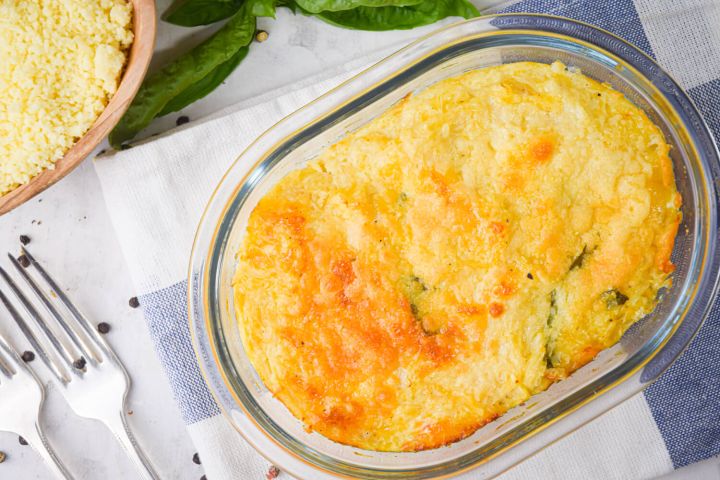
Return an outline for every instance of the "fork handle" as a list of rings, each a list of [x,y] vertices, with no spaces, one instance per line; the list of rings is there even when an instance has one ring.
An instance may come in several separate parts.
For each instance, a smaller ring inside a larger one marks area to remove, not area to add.
[[[41,427],[39,422],[35,422],[34,429],[30,429],[26,432],[22,434],[24,438],[42,458],[51,472],[58,478],[64,480],[73,480],[73,478],[59,458],[49,443]]]
[[[153,466],[134,437],[129,427],[124,411],[121,410],[116,417],[111,418],[105,422],[107,426],[112,432],[135,465],[143,480],[160,480],[159,476],[156,472]]]

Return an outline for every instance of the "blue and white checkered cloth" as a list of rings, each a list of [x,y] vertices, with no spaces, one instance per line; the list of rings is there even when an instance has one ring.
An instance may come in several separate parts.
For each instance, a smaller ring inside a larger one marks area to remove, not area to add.
[[[110,215],[134,279],[159,356],[164,365],[180,409],[211,480],[263,478],[269,464],[252,450],[224,420],[202,378],[191,347],[186,304],[186,270],[194,229],[209,196],[225,170],[247,144],[278,119],[305,104],[349,76],[357,65],[349,65],[331,79],[313,79],[297,90],[251,106],[238,106],[204,121],[200,121],[132,149],[99,159],[95,163]],[[538,478],[630,479],[647,478],[720,454],[720,305],[716,302],[709,317],[688,350],[653,386],[501,476],[505,479]],[[589,22],[619,35],[646,51],[679,81],[699,107],[716,138],[720,138],[720,0],[527,0],[514,4],[507,12],[549,13]],[[462,478],[474,478],[471,471]]]

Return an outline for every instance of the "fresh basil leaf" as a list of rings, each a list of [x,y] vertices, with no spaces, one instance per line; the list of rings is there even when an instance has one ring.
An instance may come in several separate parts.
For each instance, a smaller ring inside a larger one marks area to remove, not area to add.
[[[277,0],[251,0],[251,5],[250,10],[251,14],[257,17],[270,17],[275,18]]]
[[[424,0],[296,0],[297,5],[304,10],[310,13],[316,13],[328,11],[337,11],[350,10],[359,7],[388,7],[390,6],[401,7],[420,4]]]
[[[176,0],[162,15],[162,20],[176,25],[189,27],[210,24],[228,18],[237,12],[245,0]]]
[[[240,49],[249,45],[253,38],[256,28],[256,19],[244,6],[219,30],[209,38],[154,73],[147,76],[130,106],[108,137],[113,148],[119,148],[123,142],[131,139],[157,116],[172,99],[203,79],[220,65],[230,60]]]
[[[352,29],[378,31],[401,29],[408,29],[433,23],[441,19],[451,16],[457,16],[467,18],[475,17],[480,15],[477,9],[467,0],[424,0],[420,4],[403,7],[392,6],[380,7],[358,7],[354,9],[334,12],[320,12],[313,15],[333,25]]]
[[[248,46],[239,49],[237,53],[227,61],[219,65],[201,80],[190,86],[169,101],[161,111],[156,115],[158,117],[181,110],[190,104],[204,97],[210,93],[222,83],[235,69],[245,57],[249,50]]]
[[[292,14],[296,14],[298,10],[298,7],[294,0],[278,0],[277,2],[277,6],[280,6],[285,7],[289,9],[294,13]]]

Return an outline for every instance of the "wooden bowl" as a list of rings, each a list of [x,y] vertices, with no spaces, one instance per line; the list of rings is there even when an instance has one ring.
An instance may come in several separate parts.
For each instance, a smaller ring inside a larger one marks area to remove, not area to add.
[[[44,190],[68,174],[86,158],[97,145],[107,136],[123,115],[140,87],[150,62],[154,49],[156,22],[155,0],[130,0],[133,6],[133,29],[134,37],[124,74],[117,90],[104,110],[84,136],[77,141],[55,165],[53,169],[47,169],[36,176],[27,183],[11,191],[0,197],[0,215],[8,212]]]

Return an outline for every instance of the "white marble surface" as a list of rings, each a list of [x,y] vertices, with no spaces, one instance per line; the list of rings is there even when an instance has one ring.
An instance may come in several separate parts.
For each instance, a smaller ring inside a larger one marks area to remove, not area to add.
[[[81,166],[58,184],[14,211],[0,218],[0,250],[18,251],[20,234],[30,235],[33,254],[46,265],[93,322],[107,321],[113,327],[107,337],[126,366],[134,383],[129,397],[130,422],[164,479],[199,479],[203,473],[202,467],[192,463],[193,447],[187,434],[154,350],[141,312],[128,307],[128,301],[135,293],[105,209],[101,191],[90,160],[86,160]],[[432,30],[432,26],[404,32],[371,33],[337,29],[316,20],[280,11],[277,20],[262,19],[259,27],[270,32],[269,41],[253,46],[249,55],[224,86],[181,113],[194,120],[239,101],[250,99],[263,92],[283,86],[354,58],[395,45],[399,46]],[[78,479],[136,479],[133,468],[108,431],[96,422],[79,418],[72,413],[52,384],[44,365],[37,358],[32,364],[48,385],[44,421],[50,441]],[[23,480],[52,478],[31,448],[19,444],[17,435],[0,432],[0,450],[8,455],[0,467],[0,480]],[[184,29],[160,23],[155,66],[167,59],[174,48],[184,49],[204,34],[202,29]],[[15,333],[17,329],[4,311],[0,311],[0,329],[20,351],[29,349],[28,342]],[[146,134],[156,133],[174,127],[177,114],[157,121]],[[158,0],[158,10],[162,11],[170,0]],[[499,2],[479,0],[477,6]],[[0,265],[9,266],[3,254]]]
[[[32,240],[32,251],[48,268],[93,322],[107,321],[113,327],[108,338],[129,371],[133,384],[129,398],[130,420],[131,424],[166,478],[198,479],[203,471],[191,461],[193,450],[159,363],[155,356],[142,314],[128,306],[128,300],[134,294],[125,265],[105,211],[101,193],[91,164],[86,162],[60,184],[10,214],[0,218],[0,249],[17,251],[19,234],[28,234]],[[108,431],[96,422],[75,417],[51,382],[48,387],[44,418],[48,437],[77,479],[134,479],[132,467]],[[17,480],[51,478],[36,454],[28,447],[19,445],[17,434],[0,433],[0,449],[7,454],[7,459],[0,467],[0,479]],[[29,349],[28,343],[16,333],[16,329],[3,310],[0,314],[0,331],[9,334],[19,350]],[[32,364],[44,379],[49,380],[47,370],[37,358]],[[2,266],[8,265],[3,255]]]

